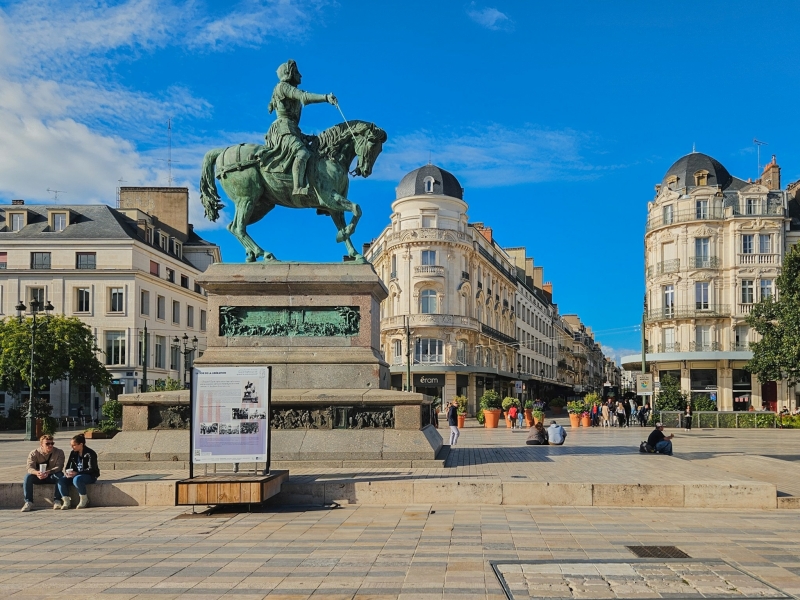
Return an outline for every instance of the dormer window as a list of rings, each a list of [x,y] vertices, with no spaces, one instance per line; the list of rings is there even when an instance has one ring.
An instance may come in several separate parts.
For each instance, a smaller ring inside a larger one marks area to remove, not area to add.
[[[708,178],[709,172],[705,170],[701,170],[695,173],[694,172],[695,186],[704,186],[708,185]]]
[[[672,190],[677,188],[679,180],[678,176],[673,175],[669,177],[666,181],[668,188]]]
[[[433,177],[429,176],[423,180],[423,184],[425,193],[432,194],[434,191],[434,183],[435,181]]]
[[[58,232],[62,231],[66,228],[67,222],[67,217],[66,213],[53,213],[53,223],[52,230]]]
[[[18,231],[22,230],[25,225],[25,213],[10,213],[10,225],[11,231]]]

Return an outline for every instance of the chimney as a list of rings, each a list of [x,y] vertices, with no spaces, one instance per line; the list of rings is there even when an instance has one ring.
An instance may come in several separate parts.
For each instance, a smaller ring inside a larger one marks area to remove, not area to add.
[[[761,183],[766,186],[771,190],[780,190],[780,168],[776,161],[776,156],[772,154],[772,159],[770,163],[766,165],[760,179]]]
[[[544,291],[552,296],[553,291],[553,287],[552,282],[545,282],[542,287],[543,291]]]
[[[25,204],[25,203],[24,199],[12,199],[12,203],[10,203],[14,206],[20,206]]]
[[[478,230],[491,244],[492,240],[492,228],[485,227]]]

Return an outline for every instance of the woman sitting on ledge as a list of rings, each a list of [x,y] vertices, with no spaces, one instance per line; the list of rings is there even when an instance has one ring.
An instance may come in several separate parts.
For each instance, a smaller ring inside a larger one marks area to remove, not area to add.
[[[538,421],[533,428],[531,428],[528,438],[526,440],[526,445],[548,445],[548,438],[547,433],[541,421]]]
[[[72,450],[66,463],[64,477],[60,478],[57,484],[62,497],[61,509],[69,509],[71,505],[70,488],[73,484],[80,495],[80,501],[76,508],[81,509],[88,507],[89,501],[86,485],[95,483],[100,475],[97,459],[97,454],[91,449],[85,445],[85,438],[83,434],[78,434],[71,439]]]

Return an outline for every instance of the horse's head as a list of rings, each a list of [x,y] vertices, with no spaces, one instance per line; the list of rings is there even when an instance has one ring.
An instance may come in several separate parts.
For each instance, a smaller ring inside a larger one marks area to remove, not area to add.
[[[363,126],[359,128],[355,145],[355,149],[358,161],[356,167],[353,172],[353,175],[367,177],[371,174],[376,160],[378,156],[381,152],[383,143],[387,140],[387,135],[385,131],[378,127],[373,123],[363,123]]]

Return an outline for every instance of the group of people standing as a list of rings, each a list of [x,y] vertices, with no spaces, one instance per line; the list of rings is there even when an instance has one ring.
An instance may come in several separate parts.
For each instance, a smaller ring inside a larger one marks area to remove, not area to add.
[[[650,415],[650,404],[645,404],[639,407],[634,399],[626,400],[616,400],[610,397],[607,401],[599,403],[595,402],[590,409],[591,422],[593,427],[628,427],[632,426],[637,422],[642,427],[646,426]]]

